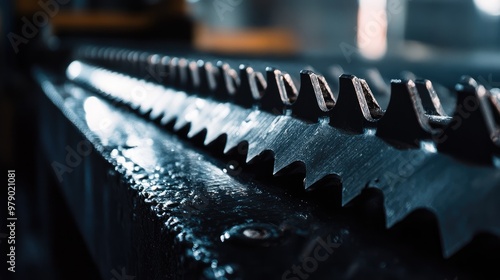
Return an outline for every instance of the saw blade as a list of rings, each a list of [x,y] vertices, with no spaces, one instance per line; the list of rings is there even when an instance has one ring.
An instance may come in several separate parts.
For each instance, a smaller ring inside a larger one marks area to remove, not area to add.
[[[340,75],[337,100],[324,77],[310,70],[301,70],[299,91],[288,73],[272,68],[266,68],[266,80],[248,65],[241,65],[239,74],[224,62],[213,64],[198,60],[194,64],[183,58],[172,58],[156,54],[140,55],[131,60],[112,57],[113,53],[122,54],[127,51],[107,52],[109,57],[100,57],[94,48],[84,48],[66,70],[68,78],[93,89],[113,100],[126,105],[152,120],[159,120],[161,124],[173,123],[173,131],[178,131],[189,125],[188,137],[193,137],[205,131],[205,146],[224,135],[226,139],[224,153],[244,142],[249,143],[245,161],[250,162],[263,152],[270,151],[274,154],[274,174],[299,161],[305,168],[304,188],[308,189],[325,177],[334,178],[342,188],[342,204],[344,205],[360,194],[367,187],[375,187],[383,190],[387,225],[391,227],[416,209],[430,209],[437,217],[442,238],[443,254],[448,257],[466,244],[478,233],[484,231],[500,235],[500,203],[500,159],[500,112],[498,97],[469,77],[465,77],[456,85],[457,101],[455,113],[447,117],[429,80],[392,80],[389,104],[386,110],[382,110],[365,80],[349,75]],[[146,72],[167,73],[165,80],[153,82],[138,78]],[[124,71],[131,75],[122,74],[116,71]]]

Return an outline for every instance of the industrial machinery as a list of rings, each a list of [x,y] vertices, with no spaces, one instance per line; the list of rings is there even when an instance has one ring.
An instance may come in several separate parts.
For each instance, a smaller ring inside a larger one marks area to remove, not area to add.
[[[353,41],[328,37],[326,45],[339,47],[331,53],[313,43],[298,55],[288,42],[311,37],[298,26],[292,26],[298,35],[289,41],[288,33],[274,29],[256,37],[244,33],[246,28],[269,24],[258,15],[262,2],[214,1],[190,1],[194,21],[205,23],[191,30],[192,24],[177,17],[166,20],[194,33],[194,38],[169,26],[164,39],[156,41],[140,37],[141,31],[105,40],[95,34],[57,37],[48,39],[48,46],[29,49],[32,58],[24,69],[35,85],[38,131],[37,191],[47,197],[56,193],[64,205],[42,217],[53,217],[67,210],[80,237],[90,265],[102,279],[458,279],[497,278],[500,255],[500,91],[495,80],[499,74],[499,54],[477,47],[493,45],[499,41],[488,34],[475,37],[466,32],[454,42],[468,42],[467,49],[454,49],[435,36],[424,36],[420,31],[428,25],[415,19],[449,6],[465,16],[460,26],[489,26],[498,31],[498,21],[474,25],[486,15],[472,17],[466,10],[472,5],[484,8],[480,1],[457,1],[456,5],[442,1],[398,1],[397,10],[393,1],[359,1],[351,8],[349,1],[337,1],[339,21],[347,20],[353,8],[357,17],[357,38]],[[279,0],[265,6],[274,27],[287,18]],[[222,17],[243,32],[225,35],[212,25]],[[292,10],[312,9],[291,0],[287,7]],[[244,42],[237,53],[230,48],[232,40]],[[434,47],[419,45],[412,40],[425,40]],[[316,15],[320,12],[324,4],[317,4]],[[203,12],[213,5],[210,16]],[[321,38],[329,32],[318,30]],[[38,209],[48,208],[46,201]]]

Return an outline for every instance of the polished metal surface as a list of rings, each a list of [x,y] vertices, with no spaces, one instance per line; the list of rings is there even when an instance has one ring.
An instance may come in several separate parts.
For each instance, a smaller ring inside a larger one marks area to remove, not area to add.
[[[242,142],[248,142],[247,162],[251,161],[264,151],[272,151],[274,155],[274,173],[278,173],[293,163],[301,162],[307,171],[303,187],[309,188],[325,177],[333,175],[337,184],[342,185],[342,203],[346,204],[361,193],[367,187],[377,187],[383,191],[385,198],[386,224],[390,227],[416,209],[429,209],[436,214],[442,236],[443,254],[448,257],[465,245],[476,233],[485,231],[500,235],[500,222],[494,213],[500,213],[497,198],[500,194],[500,169],[495,164],[495,152],[485,151],[491,157],[462,161],[455,145],[447,154],[437,150],[437,145],[446,145],[435,137],[433,123],[427,114],[438,114],[439,103],[433,102],[435,110],[425,111],[413,81],[393,81],[391,101],[384,116],[371,99],[369,89],[361,93],[368,85],[359,83],[356,77],[341,77],[340,83],[354,82],[355,88],[350,94],[357,94],[358,104],[364,104],[359,113],[364,117],[361,134],[344,126],[334,127],[329,124],[330,110],[335,114],[335,106],[301,116],[305,121],[288,114],[278,115],[263,111],[255,107],[245,108],[230,102],[221,102],[210,98],[194,95],[84,63],[75,60],[68,68],[68,79],[94,89],[110,99],[129,106],[151,120],[160,119],[161,124],[174,122],[173,131],[178,131],[189,124],[188,136],[193,137],[206,129],[205,144],[209,144],[223,134],[227,139],[224,150],[228,152]],[[495,125],[490,116],[498,112],[475,110],[480,119],[474,121],[482,123],[481,116],[486,118],[487,128],[494,132]],[[327,87],[322,87],[312,72],[304,72],[303,76],[312,77],[313,93],[329,92]],[[470,96],[485,97],[485,91],[476,85],[479,91],[469,86]],[[482,152],[485,147],[464,144],[457,147]],[[300,105],[301,95],[312,94],[304,86],[296,102]],[[349,94],[345,85],[339,95],[339,104],[345,94]],[[456,122],[456,113],[453,119],[448,117],[445,123]],[[376,126],[372,126],[373,118],[380,119]],[[479,139],[485,143],[489,143],[489,139]],[[316,99],[322,99],[323,95],[316,95]],[[320,121],[311,123],[318,116]],[[430,106],[427,100],[425,109]]]

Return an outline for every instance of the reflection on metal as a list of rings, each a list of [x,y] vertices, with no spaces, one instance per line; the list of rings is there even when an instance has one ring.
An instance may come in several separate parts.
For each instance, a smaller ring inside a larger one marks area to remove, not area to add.
[[[479,143],[465,147],[472,152],[492,146],[484,151],[490,156],[479,164],[472,164],[454,159],[465,148],[456,134],[471,134],[461,127],[449,132],[448,139],[435,138],[436,129],[432,128],[432,121],[426,113],[419,96],[430,92],[418,92],[413,81],[394,81],[392,86],[390,110],[385,113],[377,111],[376,123],[361,122],[362,130],[349,130],[350,125],[335,126],[325,121],[316,122],[306,117],[307,122],[292,116],[262,111],[256,107],[245,108],[232,103],[188,94],[93,66],[83,65],[84,70],[78,77],[67,76],[72,80],[95,89],[109,98],[140,112],[161,112],[154,118],[161,118],[161,124],[174,123],[174,132],[190,125],[188,136],[192,137],[202,130],[206,129],[205,144],[209,144],[221,135],[227,136],[224,152],[230,151],[243,141],[248,142],[247,163],[266,151],[272,151],[275,159],[273,173],[284,172],[292,163],[301,162],[306,170],[304,185],[306,189],[330,175],[337,179],[337,184],[342,184],[342,204],[346,204],[361,193],[367,186],[376,187],[383,191],[387,226],[391,226],[405,218],[409,213],[419,208],[428,208],[436,214],[442,236],[444,253],[448,257],[468,242],[477,232],[486,231],[500,235],[500,221],[493,215],[485,215],[480,211],[469,211],[473,208],[500,212],[496,198],[500,195],[499,179],[485,180],[481,178],[500,178],[500,171],[493,163],[494,154],[498,154],[498,146],[486,138],[474,139]],[[95,72],[113,76],[130,87],[137,86],[156,89],[146,93],[143,100],[135,100],[131,91],[111,90],[103,92],[105,80],[90,79]],[[292,113],[306,98],[300,99],[301,95],[312,97],[311,109],[317,108],[316,91],[307,80],[308,75],[302,75],[303,81],[297,101],[292,104]],[[365,82],[358,95],[365,98],[366,104],[346,103],[364,107],[373,115],[375,107],[372,103],[368,86]],[[336,103],[328,112],[321,111],[324,119],[335,115],[338,107]],[[477,113],[492,121],[491,111],[484,111],[482,107]],[[488,94],[470,87],[470,96]],[[346,94],[354,94],[340,87],[339,100]],[[484,120],[475,118],[466,121],[481,124]],[[480,180],[482,190],[479,194],[475,190]],[[451,118],[445,116],[444,124],[449,126]],[[445,155],[439,147],[446,148],[449,152]],[[273,75],[267,83],[275,82]],[[266,92],[266,94],[279,94],[279,92]],[[383,123],[384,134],[380,129]],[[370,128],[375,124],[376,129]]]

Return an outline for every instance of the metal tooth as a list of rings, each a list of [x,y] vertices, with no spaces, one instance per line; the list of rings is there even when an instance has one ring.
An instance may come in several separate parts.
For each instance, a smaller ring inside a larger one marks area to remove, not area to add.
[[[187,59],[175,57],[171,59],[169,72],[171,75],[170,81],[172,86],[177,89],[182,90],[186,88],[188,76],[188,69],[187,67],[188,63]]]
[[[262,73],[256,71],[251,67],[250,67],[243,64],[239,66],[240,72],[240,84],[238,90],[238,92],[235,97],[235,103],[248,108],[255,104],[257,100],[261,99],[267,84],[262,74]]]
[[[112,66],[113,64],[113,69],[115,69],[120,72],[122,72],[122,69],[120,64],[121,60],[122,53],[125,51],[122,49],[116,49],[113,55],[111,61]]]
[[[433,86],[431,81],[426,79],[418,79],[414,81],[422,102],[423,107],[427,114],[432,115],[445,116],[447,115],[444,110]]]
[[[100,64],[102,60],[102,56],[104,51],[102,47],[95,47],[94,49],[92,61],[96,63],[98,65]]]
[[[97,62],[98,60],[98,54],[99,48],[97,47],[92,47],[91,51],[90,52],[89,61],[93,62]]]
[[[95,62],[96,60],[97,65],[101,65],[104,59],[104,53],[105,49],[102,47],[98,47],[97,50],[96,57]]]
[[[169,79],[169,83],[167,83],[171,86],[177,87],[178,85],[178,84],[177,80],[179,79],[178,65],[179,58],[175,57],[172,57],[170,60],[168,65],[170,77]]]
[[[160,62],[158,66],[161,74],[162,79],[162,83],[166,85],[171,85],[173,73],[171,71],[171,58],[168,56],[163,56],[160,58]]]
[[[100,48],[99,49],[98,53],[99,65],[101,66],[106,63],[106,53],[108,48],[106,47],[102,47]]]
[[[136,76],[138,75],[138,62],[139,52],[137,51],[131,50],[128,54],[126,62],[126,65],[128,69],[127,71],[130,75],[135,77]]]
[[[215,96],[221,100],[225,100],[229,98],[235,96],[237,88],[240,82],[239,78],[235,70],[231,68],[228,64],[221,61],[217,62],[218,73],[215,92]]]
[[[108,47],[104,48],[102,61],[101,65],[106,68],[110,68],[111,67],[111,63],[112,48]]]
[[[104,47],[103,50],[102,55],[102,59],[101,57],[102,61],[101,64],[107,66],[107,65],[109,61],[111,48],[109,47]]]
[[[114,64],[116,69],[118,69],[118,72],[123,72],[123,61],[124,53],[127,51],[124,49],[118,49],[116,53],[115,52],[114,60]]]
[[[187,65],[186,87],[186,92],[191,92],[195,91],[197,93],[200,86],[200,77],[198,69],[198,66],[196,61],[189,61]]]
[[[102,65],[107,68],[112,70],[116,69],[116,66],[114,62],[116,54],[118,50],[117,48],[108,48],[105,53],[105,60]]]
[[[129,60],[129,58],[131,55],[131,51],[129,50],[124,50],[124,51],[121,56],[120,61],[120,67],[124,73],[130,73],[131,67]]]
[[[209,62],[205,62],[202,60],[198,60],[197,63],[199,78],[199,85],[198,92],[203,95],[209,95],[215,90],[216,84],[216,77],[215,77],[217,69]]]
[[[150,80],[155,83],[160,84],[162,83],[165,76],[165,73],[163,67],[162,69],[161,60],[161,56],[157,54],[151,54],[147,57],[146,70],[146,77]]]
[[[177,87],[181,89],[186,89],[188,80],[188,60],[184,58],[179,58],[178,63],[178,68],[177,66],[178,74],[178,85]]]
[[[89,46],[85,46],[83,47],[79,47],[75,53],[75,58],[78,60],[82,60],[87,59],[88,55],[90,52],[90,48]]]
[[[145,52],[140,52],[138,61],[139,73],[139,77],[142,78],[147,78],[149,74],[147,70],[148,64],[148,58],[150,55],[149,53]]]
[[[493,159],[493,154],[500,154],[500,127],[498,121],[500,118],[500,109],[492,94],[482,85],[478,85],[476,81],[470,77],[462,77],[461,82],[456,86],[457,96],[457,102],[455,112],[449,125],[435,138],[438,143],[438,150],[445,152],[452,153],[457,156],[484,163],[491,163]]]
[[[432,130],[424,110],[414,82],[410,80],[393,80],[391,83],[391,95],[388,107],[384,115],[378,123],[376,135],[386,139],[392,140],[404,144],[412,146],[419,146],[420,141],[426,139],[430,139]]]
[[[289,108],[296,100],[298,95],[298,91],[290,75],[275,68],[267,67],[266,70],[267,83],[266,81],[267,86],[263,95],[260,101],[261,107],[262,109],[275,114],[282,114],[286,108]]]
[[[375,123],[383,114],[382,110],[374,97],[368,85],[364,80],[360,79],[353,75],[345,75],[345,74],[339,77],[339,96],[336,104],[332,111],[330,120],[330,124],[334,126],[358,133],[362,133],[366,127],[373,126]]]
[[[323,76],[316,74],[310,70],[303,70],[300,72],[301,78],[301,85],[297,100],[293,105],[293,113],[297,116],[304,119],[315,122],[320,118],[327,116],[329,112],[335,105],[335,99],[331,90],[328,84]]]
[[[127,62],[128,68],[127,72],[131,75],[134,76],[138,75],[138,68],[137,66],[139,53],[136,51],[130,51],[127,56]]]
[[[445,112],[442,106],[439,98],[433,86],[431,81],[424,79],[419,79],[415,81],[418,92],[422,102],[423,107],[429,119],[429,124],[434,128],[439,129],[443,129],[450,123],[451,119]]]

